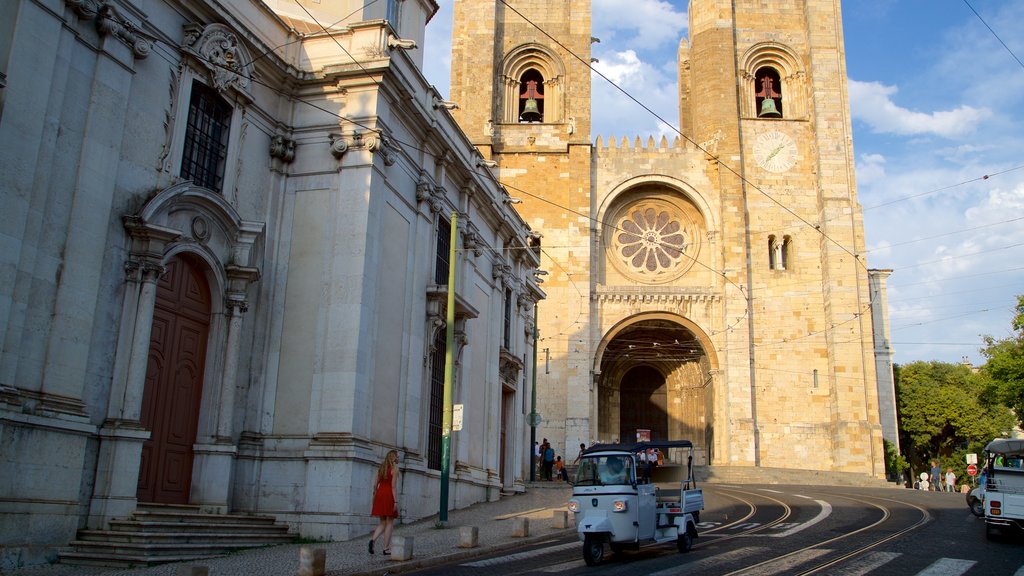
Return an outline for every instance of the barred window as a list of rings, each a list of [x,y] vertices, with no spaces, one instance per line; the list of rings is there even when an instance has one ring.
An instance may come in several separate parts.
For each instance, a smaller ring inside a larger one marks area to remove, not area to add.
[[[504,300],[504,320],[502,345],[507,350],[511,350],[510,344],[511,340],[512,307],[512,298],[513,296],[511,288],[506,288]]]
[[[428,426],[427,431],[427,464],[429,469],[441,470],[442,454],[444,377],[447,350],[446,345],[446,330],[437,330],[435,335],[432,355],[431,359]]]
[[[451,227],[450,222],[442,218],[439,218],[437,232],[435,274],[434,282],[438,285],[448,285],[448,280],[450,263],[449,262]]]
[[[216,92],[198,81],[193,81],[180,176],[190,180],[195,184],[219,192],[223,184],[229,132],[232,109]]]

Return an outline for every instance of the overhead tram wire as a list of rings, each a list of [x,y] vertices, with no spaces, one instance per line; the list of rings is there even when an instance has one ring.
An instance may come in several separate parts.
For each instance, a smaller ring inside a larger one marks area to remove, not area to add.
[[[996,39],[1021,67],[1024,68],[1024,64],[991,27],[981,16],[967,0],[963,0],[964,3],[986,27]]]
[[[892,200],[878,204],[863,208],[863,211],[871,210],[904,201],[944,191],[963,186],[970,183],[987,180],[993,177],[1001,175],[1018,170],[1024,169],[1024,165],[1020,165],[1011,168],[967,180],[954,184],[919,193],[896,198]]]

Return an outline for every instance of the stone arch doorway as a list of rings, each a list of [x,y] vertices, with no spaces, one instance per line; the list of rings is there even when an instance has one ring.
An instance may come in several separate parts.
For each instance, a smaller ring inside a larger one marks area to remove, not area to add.
[[[142,402],[141,425],[150,432],[150,438],[143,443],[137,494],[139,501],[175,504],[189,503],[194,455],[192,446],[196,443],[212,305],[210,288],[205,276],[205,266],[196,259],[183,255],[174,257],[167,263],[166,272],[158,283],[150,343],[148,364]]]
[[[597,414],[599,438],[604,441],[634,441],[638,430],[650,430],[651,438],[657,440],[691,440],[697,449],[697,463],[710,463],[714,441],[714,381],[717,374],[717,357],[704,331],[686,319],[671,313],[644,313],[622,321],[607,333],[598,349],[596,360],[599,371],[597,382]]]

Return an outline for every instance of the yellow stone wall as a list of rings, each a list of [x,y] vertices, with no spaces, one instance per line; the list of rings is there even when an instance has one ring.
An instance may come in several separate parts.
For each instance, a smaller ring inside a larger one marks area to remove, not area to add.
[[[456,1],[453,46],[452,98],[462,106],[455,116],[484,155],[499,163],[494,170],[530,226],[543,234],[546,300],[539,307],[538,411],[543,419],[537,438],[546,437],[570,457],[580,442],[617,440],[619,378],[631,360],[615,346],[635,327],[662,321],[674,322],[703,347],[703,357],[673,363],[653,361],[667,378],[669,434],[693,437],[703,459],[711,464],[823,469],[882,476],[883,468],[862,219],[856,196],[839,2],[819,0],[757,1],[691,0],[689,38],[680,43],[680,113],[684,136],[672,141],[625,134],[589,141],[590,72],[564,48],[590,61],[590,2],[516,2],[523,15],[564,44],[560,47],[521,16],[490,0]],[[527,45],[545,46],[566,69],[559,85],[565,106],[556,123],[502,124],[505,89],[501,77],[506,56]],[[633,266],[619,238],[633,207],[645,207],[684,223],[686,256],[666,268]],[[758,118],[753,99],[753,69],[768,53],[783,71],[783,119]],[[779,140],[778,131],[793,143],[788,169],[765,170],[764,147]],[[769,236],[790,240],[786,270],[769,267]],[[624,364],[607,363],[614,353]]]

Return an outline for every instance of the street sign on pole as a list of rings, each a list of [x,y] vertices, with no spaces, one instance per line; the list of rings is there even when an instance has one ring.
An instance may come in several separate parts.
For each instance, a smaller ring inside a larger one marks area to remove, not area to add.
[[[977,454],[975,453],[967,453],[966,456],[966,463],[969,464],[977,464]]]
[[[971,464],[967,467],[967,471],[970,476],[975,476],[977,473],[977,465],[975,464]]]

